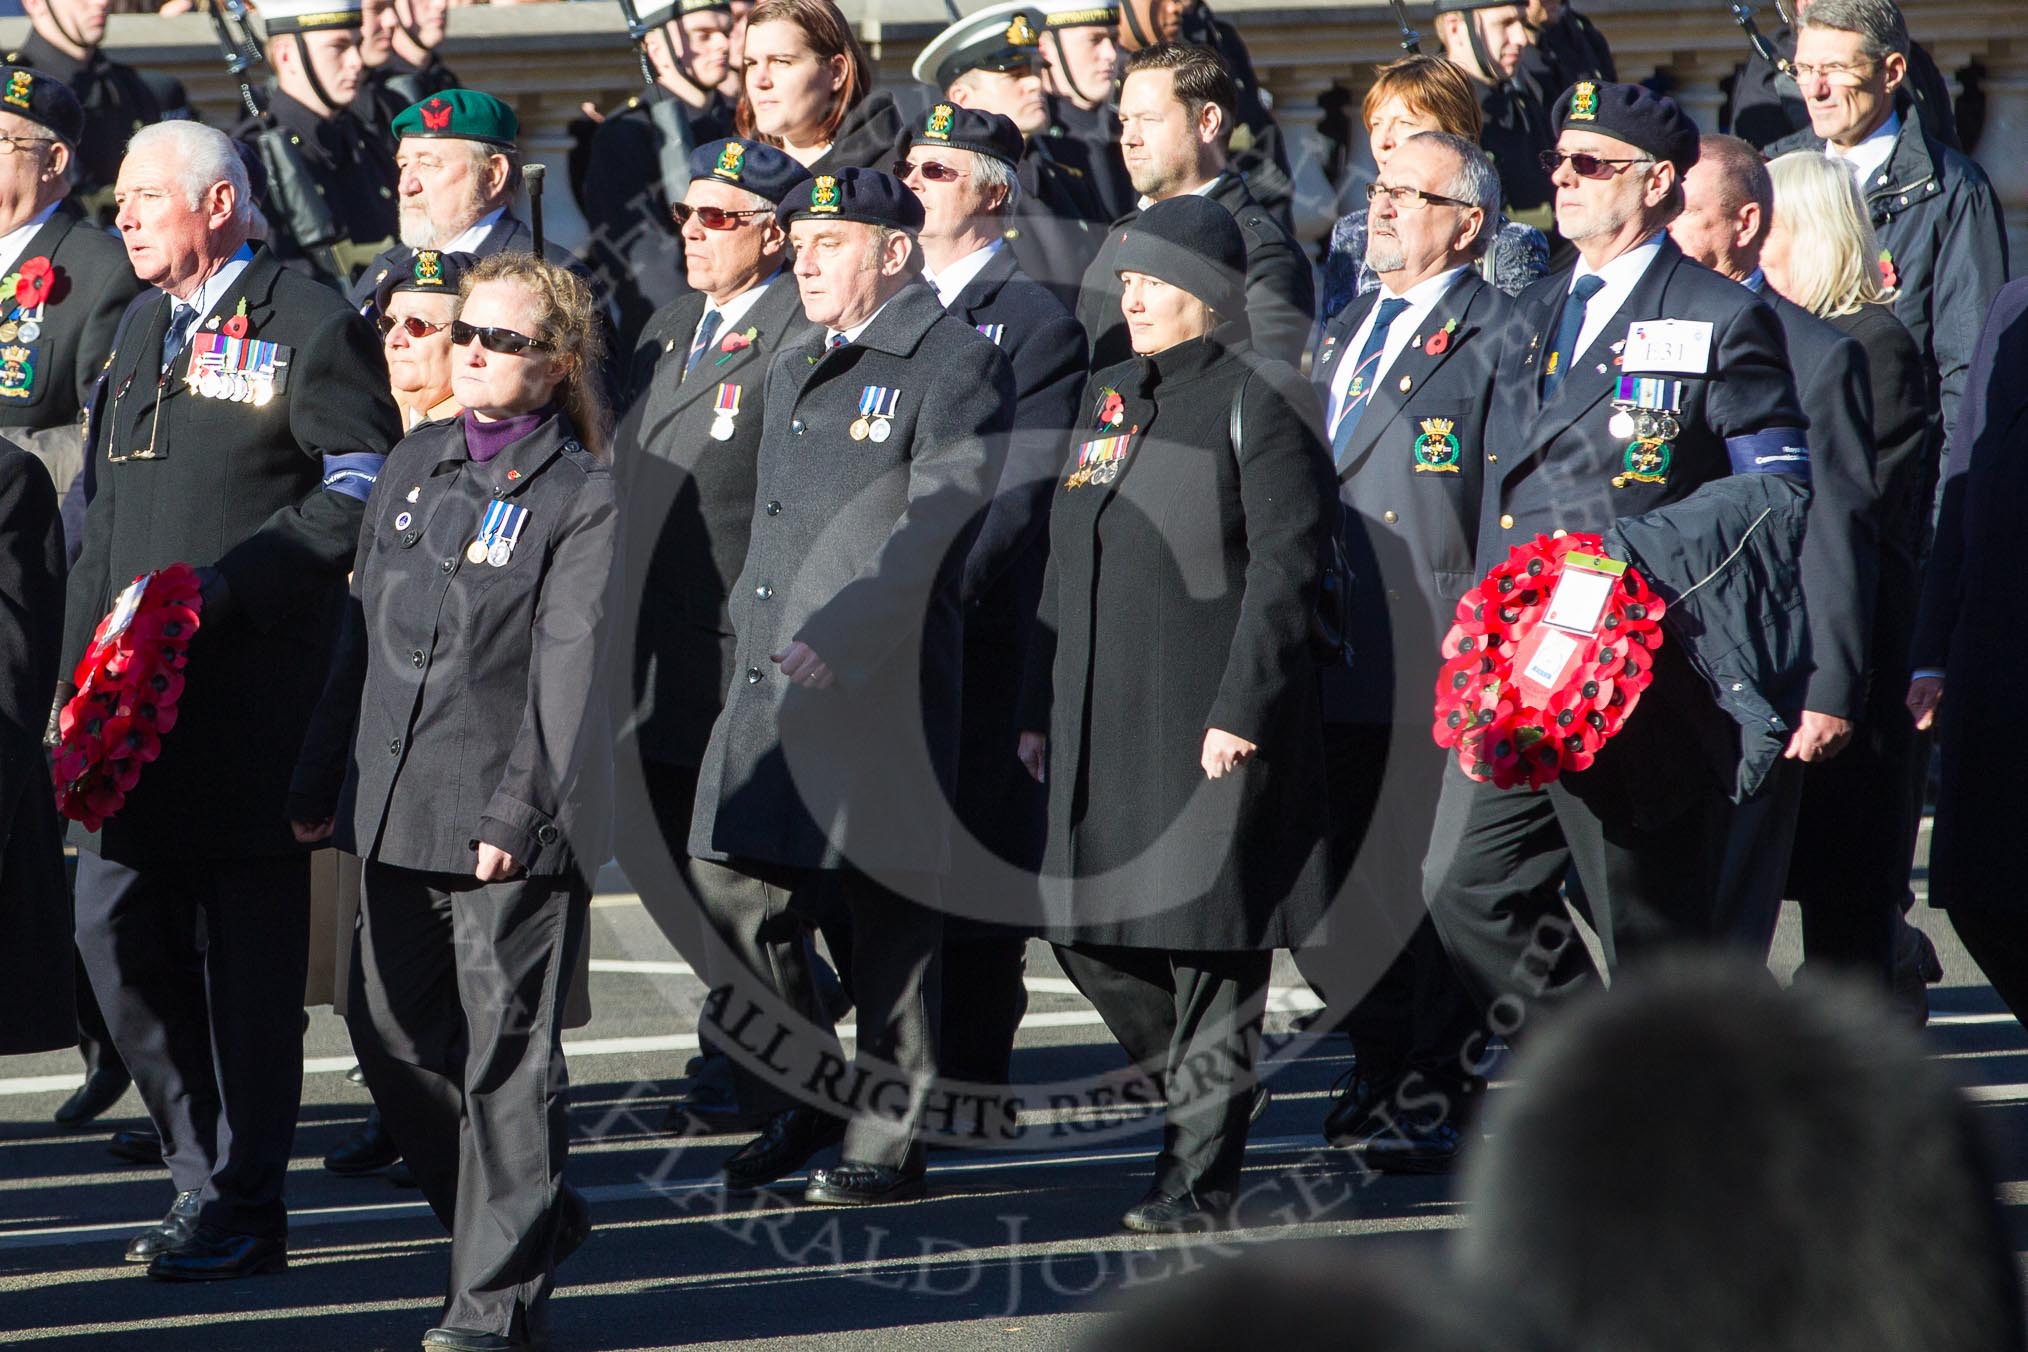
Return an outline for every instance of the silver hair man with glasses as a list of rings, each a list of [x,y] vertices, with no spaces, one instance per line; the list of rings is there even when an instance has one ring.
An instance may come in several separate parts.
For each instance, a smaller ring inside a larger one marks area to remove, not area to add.
[[[819,1017],[799,926],[786,925],[761,883],[714,860],[689,858],[687,840],[699,765],[712,727],[734,678],[735,644],[727,601],[746,555],[755,514],[756,464],[763,433],[763,379],[774,354],[807,330],[795,281],[787,270],[787,234],[775,217],[776,205],[810,176],[780,149],[755,141],[722,139],[694,150],[683,200],[671,211],[682,237],[688,293],[654,314],[632,356],[627,381],[631,405],[615,432],[615,462],[626,486],[627,602],[626,686],[619,692],[623,784],[639,770],[642,791],[621,795],[625,809],[646,815],[618,833],[621,859],[661,930],[685,953],[711,952],[705,972],[714,987],[760,981],[812,1020]],[[719,1132],[754,1129],[794,1107],[796,1102],[715,1050],[705,1025],[705,1067],[671,1111],[671,1127]],[[705,927],[717,940],[699,945]]]
[[[136,134],[117,178],[118,226],[134,273],[150,287],[116,336],[85,444],[95,479],[79,557],[68,579],[62,671],[73,671],[119,591],[135,577],[180,562],[196,565],[203,591],[202,624],[175,727],[121,809],[96,832],[77,826],[76,941],[108,1024],[160,1136],[176,1199],[164,1222],[135,1236],[125,1256],[164,1280],[219,1280],[275,1271],[287,1264],[287,1214],[283,1196],[302,1082],[302,1001],[308,958],[309,867],[282,811],[295,756],[331,663],[336,620],[370,488],[399,430],[374,332],[337,294],[291,270],[248,235],[254,217],[243,160],[223,133],[192,122],[165,122]]]
[[[1999,203],[1984,172],[1973,160],[1941,143],[1917,107],[1897,108],[1897,97],[1908,77],[1909,40],[1902,14],[1892,0],[1815,0],[1799,19],[1793,72],[1804,96],[1811,127],[1767,148],[1770,158],[1797,149],[1817,149],[1843,162],[1854,174],[1878,233],[1884,284],[1897,290],[1894,312],[1915,339],[1933,374],[1940,402],[1936,457],[1948,445],[1986,310],[2008,276],[2007,243]]]
[[[1327,997],[1361,981],[1374,933],[1411,936],[1392,966],[1359,1003],[1349,1025],[1360,1065],[1323,1122],[1326,1140],[1360,1149],[1372,1168],[1433,1173],[1449,1167],[1462,1140],[1456,1122],[1484,1086],[1459,1051],[1476,1020],[1423,912],[1420,870],[1438,795],[1442,759],[1425,741],[1439,645],[1457,601],[1473,580],[1495,361],[1513,303],[1474,267],[1498,230],[1501,179],[1476,144],[1442,132],[1424,132],[1403,141],[1369,191],[1367,258],[1381,284],[1336,315],[1325,329],[1314,370],[1338,477],[1342,540],[1353,574],[1372,583],[1354,588],[1352,642],[1360,660],[1321,672],[1327,771],[1334,811],[1330,861],[1340,887],[1354,868],[1377,913],[1332,931],[1334,942],[1298,953],[1299,967]]]
[[[1797,574],[1809,460],[1802,413],[1774,315],[1749,291],[1684,257],[1664,228],[1684,209],[1682,177],[1700,154],[1697,130],[1673,101],[1633,85],[1579,81],[1557,105],[1558,148],[1549,154],[1560,232],[1577,246],[1578,259],[1523,291],[1500,359],[1489,422],[1507,433],[1488,455],[1475,570],[1482,572],[1537,536],[1647,529],[1679,532],[1641,561],[1649,577],[1680,577],[1719,545],[1755,560],[1777,587]],[[1706,630],[1673,630],[1653,659],[1653,681],[1621,731],[1587,768],[1565,771],[1541,792],[1505,790],[1447,763],[1425,870],[1425,894],[1439,933],[1477,1000],[1503,1030],[1573,995],[1591,979],[1589,959],[1564,922],[1563,881],[1574,868],[1599,934],[1609,972],[1677,940],[1716,938],[1715,893],[1734,793],[1754,791],[1770,772],[1802,710],[1796,656],[1753,606],[1784,604],[1744,586],[1704,598]],[[1694,663],[1714,661],[1698,638],[1720,632],[1736,642],[1721,654],[1728,701],[1721,707]],[[1567,742],[1549,739],[1520,749],[1532,767],[1563,755]]]

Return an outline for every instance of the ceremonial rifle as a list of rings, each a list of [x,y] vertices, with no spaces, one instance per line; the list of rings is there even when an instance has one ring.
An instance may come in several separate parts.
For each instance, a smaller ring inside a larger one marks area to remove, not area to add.
[[[642,22],[636,0],[619,0],[619,6],[636,53],[644,83],[643,104],[657,133],[657,154],[660,179],[666,201],[673,203],[681,201],[689,181],[689,157],[695,146],[684,104],[664,89],[657,78],[646,43],[651,28]],[[672,43],[670,53],[672,64],[676,64],[676,52]],[[687,80],[687,72],[679,72]]]
[[[1403,52],[1409,55],[1420,55],[1420,36],[1410,24],[1403,0],[1391,0],[1401,37],[1400,45]]]
[[[1745,34],[1757,54],[1774,68],[1779,76],[1793,78],[1790,59],[1782,54],[1759,29],[1755,19],[1756,10],[1749,0],[1730,0],[1729,9],[1735,21]]]

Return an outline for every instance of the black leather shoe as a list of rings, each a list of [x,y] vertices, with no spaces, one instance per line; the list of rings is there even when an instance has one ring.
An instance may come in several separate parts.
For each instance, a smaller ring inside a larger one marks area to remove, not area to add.
[[[89,1072],[83,1084],[67,1098],[54,1115],[55,1124],[73,1130],[84,1127],[117,1103],[131,1085],[131,1078],[124,1066],[100,1067]]]
[[[836,1165],[811,1170],[803,1195],[805,1204],[847,1206],[879,1205],[920,1199],[926,1192],[926,1180],[922,1168],[905,1169],[846,1160]]]
[[[1456,1168],[1465,1146],[1464,1134],[1449,1118],[1437,1121],[1394,1120],[1356,1145],[1368,1167],[1384,1173],[1423,1175],[1448,1174]]]
[[[584,1244],[592,1229],[589,1205],[580,1192],[566,1183],[562,1189],[563,1212],[554,1246],[553,1264],[559,1266]]]
[[[843,1139],[844,1124],[838,1119],[803,1105],[776,1114],[756,1137],[729,1157],[722,1167],[724,1185],[731,1191],[750,1191],[776,1181],[803,1167],[814,1154]]]
[[[162,1140],[158,1133],[151,1128],[116,1131],[107,1143],[108,1152],[116,1158],[135,1164],[161,1165],[163,1158]]]
[[[1354,1071],[1349,1076],[1323,1123],[1322,1133],[1328,1144],[1352,1146],[1379,1129],[1383,1124],[1375,1119],[1374,1110],[1386,1101],[1392,1087]]]
[[[1222,1228],[1226,1212],[1214,1202],[1224,1199],[1200,1198],[1188,1192],[1176,1193],[1152,1189],[1121,1217],[1121,1224],[1125,1229],[1139,1233],[1162,1234],[1204,1232]]]
[[[346,1140],[324,1157],[323,1165],[326,1170],[340,1176],[351,1177],[375,1173],[392,1164],[401,1157],[401,1152],[383,1127],[378,1110],[372,1110],[366,1119]]]
[[[423,1337],[421,1346],[429,1352],[529,1352],[542,1346],[540,1342],[517,1339],[492,1333],[447,1326],[430,1329]]]
[[[398,1159],[384,1171],[383,1176],[394,1186],[405,1188],[419,1188],[419,1183],[409,1163],[404,1159]]]
[[[156,1257],[148,1266],[149,1277],[167,1281],[218,1281],[279,1272],[287,1268],[287,1247],[285,1238],[234,1234],[200,1225],[189,1238],[172,1250]]]
[[[715,1096],[694,1094],[670,1103],[661,1125],[663,1131],[684,1135],[717,1135],[751,1133],[765,1129],[774,1114],[744,1110],[735,1102],[726,1101]]]
[[[149,1262],[187,1240],[194,1230],[199,1206],[198,1201],[200,1194],[197,1189],[177,1194],[172,1207],[161,1222],[139,1233],[130,1241],[125,1253],[125,1262]]]

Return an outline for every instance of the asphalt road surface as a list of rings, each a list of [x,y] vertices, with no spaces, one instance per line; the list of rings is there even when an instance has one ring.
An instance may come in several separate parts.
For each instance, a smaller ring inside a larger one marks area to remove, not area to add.
[[[1243,1246],[1309,1241],[1388,1251],[1401,1262],[1439,1262],[1446,1233],[1465,1223],[1453,1179],[1376,1178],[1324,1145],[1317,1131],[1349,1052],[1336,1038],[1279,1073],[1247,1154],[1247,1229],[1211,1242],[1127,1236],[1116,1219],[1144,1190],[1156,1137],[1087,1112],[1039,1112],[1016,1149],[940,1150],[931,1156],[931,1198],[913,1205],[846,1211],[799,1207],[794,1186],[756,1200],[728,1199],[712,1180],[739,1137],[678,1137],[661,1129],[663,1106],[679,1092],[704,988],[612,872],[593,910],[593,1023],[566,1034],[573,1099],[569,1175],[593,1202],[594,1234],[560,1271],[551,1332],[556,1349],[734,1348],[891,1350],[1075,1347],[1113,1309]],[[291,1179],[291,1263],[286,1273],[210,1286],[156,1284],[120,1258],[129,1235],[160,1216],[172,1198],[165,1171],[115,1162],[103,1148],[109,1131],[146,1123],[133,1092],[85,1133],[58,1132],[49,1117],[79,1078],[72,1053],[0,1061],[0,1343],[57,1349],[146,1348],[153,1352],[344,1352],[413,1347],[439,1311],[449,1243],[417,1195],[378,1177],[339,1179],[319,1164],[365,1114],[366,1094],[343,1077],[352,1060],[343,1024],[327,1007],[312,1011],[304,1100]],[[1931,1041],[1969,1086],[1999,1148],[2011,1216],[2028,1197],[2028,1040],[1962,953],[1942,916],[1919,906],[1913,918],[1935,938],[1948,975],[1932,992]],[[1030,949],[1030,1010],[1016,1054],[1015,1078],[1026,1083],[1105,1074],[1123,1061],[1103,1027],[1038,943]],[[1314,1002],[1282,954],[1270,1032]],[[1797,963],[1794,914],[1786,915],[1772,965],[1784,977]]]

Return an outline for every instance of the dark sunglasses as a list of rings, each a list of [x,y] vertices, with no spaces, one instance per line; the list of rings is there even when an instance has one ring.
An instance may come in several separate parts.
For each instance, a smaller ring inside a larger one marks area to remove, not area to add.
[[[510,329],[492,327],[478,328],[460,321],[454,321],[450,326],[452,345],[462,347],[476,340],[488,351],[504,355],[519,355],[531,349],[541,351],[550,350],[551,343],[530,337]]]
[[[1583,152],[1568,153],[1551,150],[1538,153],[1539,162],[1545,172],[1553,175],[1563,162],[1568,161],[1573,171],[1582,178],[1596,180],[1611,179],[1627,166],[1656,163],[1652,158],[1644,157],[1617,159],[1602,157]]]
[[[670,207],[671,213],[679,228],[686,227],[693,216],[697,219],[700,225],[707,230],[720,231],[735,229],[742,218],[774,215],[773,209],[759,209],[732,211],[710,206],[695,207],[678,202]]]
[[[397,325],[401,326],[411,340],[419,340],[452,326],[445,324],[435,324],[413,316],[399,319],[382,313],[377,320],[379,332],[384,341]]]
[[[926,182],[953,182],[959,179],[962,171],[952,166],[936,161],[913,164],[904,159],[896,161],[892,169],[892,175],[896,178],[905,181],[911,173],[919,173]]]

